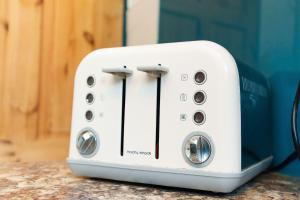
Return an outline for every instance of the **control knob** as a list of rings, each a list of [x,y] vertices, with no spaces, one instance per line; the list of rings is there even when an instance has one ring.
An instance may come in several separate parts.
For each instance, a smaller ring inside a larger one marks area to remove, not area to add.
[[[79,136],[77,140],[77,148],[80,154],[84,156],[88,156],[92,155],[95,151],[97,147],[97,138],[95,134],[91,131],[89,130],[85,130],[87,131],[82,132]]]
[[[185,155],[189,161],[193,163],[194,164],[202,164],[208,160],[211,155],[211,146],[208,139],[205,137],[201,135],[193,135],[195,136],[191,136],[186,142],[184,147]]]

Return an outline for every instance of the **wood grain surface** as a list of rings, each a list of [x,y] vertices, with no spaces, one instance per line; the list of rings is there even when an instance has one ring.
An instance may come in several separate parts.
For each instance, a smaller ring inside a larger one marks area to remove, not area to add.
[[[123,0],[0,0],[0,118],[0,138],[16,144],[25,144],[29,141],[42,140],[49,138],[64,138],[63,141],[68,140],[70,125],[73,89],[73,82],[75,71],[81,59],[92,50],[107,47],[122,46],[122,40]]]

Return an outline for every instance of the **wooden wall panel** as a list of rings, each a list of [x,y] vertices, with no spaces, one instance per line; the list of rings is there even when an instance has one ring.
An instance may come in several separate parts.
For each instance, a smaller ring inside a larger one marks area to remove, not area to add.
[[[42,6],[41,1],[31,0],[11,0],[6,1],[8,10],[7,25],[8,32],[5,50],[3,81],[4,81],[3,87],[3,113],[4,117],[3,122],[3,132],[8,138],[12,138],[15,140],[22,140],[26,138],[36,138],[37,134],[38,101],[39,89],[40,46],[41,31],[41,16]]]
[[[0,117],[0,138],[7,138],[13,141],[24,141],[28,139],[60,135],[69,136],[72,102],[74,73],[81,59],[92,50],[105,47],[122,46],[123,0],[0,0]]]
[[[6,40],[8,31],[7,14],[6,0],[0,0],[0,138],[3,137],[1,134],[3,131],[3,107],[4,109],[3,100],[3,96],[4,82],[3,77],[4,79],[4,72],[5,54]]]
[[[106,47],[121,46],[122,44],[123,16],[123,0],[106,0],[98,1],[96,0],[95,9],[95,21],[94,19],[95,35],[100,38],[96,38],[95,43],[96,47]]]
[[[90,52],[95,49],[122,45],[122,22],[123,0],[67,0],[63,1],[59,0],[46,0],[44,3],[43,17],[44,16],[42,33],[43,37],[42,52],[41,79],[40,86],[41,86],[39,120],[39,134],[43,137],[55,134],[62,134],[69,135],[73,89],[73,83],[75,71],[81,59]]]
[[[68,130],[66,126],[68,122],[67,120],[69,117],[71,108],[71,104],[70,104],[72,96],[71,82],[75,66],[71,66],[69,62],[72,58],[73,45],[74,41],[73,34],[73,7],[72,0],[48,0],[44,1],[42,34],[43,36],[41,64],[40,85],[41,89],[40,93],[39,128],[39,132],[41,136],[49,135],[50,132],[64,132]]]

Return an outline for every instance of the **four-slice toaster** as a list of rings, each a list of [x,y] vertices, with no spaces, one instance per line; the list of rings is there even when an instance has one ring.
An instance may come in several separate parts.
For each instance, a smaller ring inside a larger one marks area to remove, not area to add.
[[[271,143],[269,90],[267,81],[260,73],[244,64],[236,62],[229,52],[218,44],[207,41],[186,42],[103,49],[92,52],[83,59],[77,70],[75,78],[71,135],[68,163],[74,173],[81,176],[96,177],[117,180],[212,191],[219,192],[230,192],[250,179],[268,167],[272,160]]]

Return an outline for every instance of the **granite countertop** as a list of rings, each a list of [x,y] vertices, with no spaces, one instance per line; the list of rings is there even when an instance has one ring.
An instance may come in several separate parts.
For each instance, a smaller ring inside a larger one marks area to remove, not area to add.
[[[300,180],[291,177],[285,176],[275,173],[268,173],[261,175],[249,183],[243,186],[232,193],[228,194],[219,194],[208,192],[199,191],[146,185],[122,182],[113,181],[98,179],[91,179],[74,176],[64,162],[59,162],[13,163],[0,163],[0,199],[125,199],[215,199],[300,199]]]

